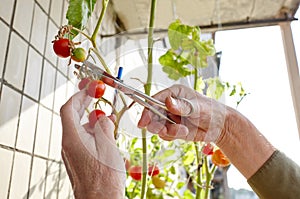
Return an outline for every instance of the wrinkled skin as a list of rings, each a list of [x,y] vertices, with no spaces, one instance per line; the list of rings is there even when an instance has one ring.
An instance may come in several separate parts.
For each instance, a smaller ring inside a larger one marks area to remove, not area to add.
[[[62,157],[73,188],[76,199],[101,198],[122,198],[124,194],[126,174],[124,162],[116,145],[113,134],[114,126],[112,121],[113,117],[101,116],[93,129],[87,124],[81,125],[80,121],[83,116],[85,110],[91,102],[91,98],[87,96],[86,92],[84,90],[77,93],[64,104],[61,109],[61,117],[63,130],[62,141]]]
[[[176,139],[183,139],[189,141],[199,141],[216,142],[220,136],[221,132],[224,127],[225,115],[226,110],[225,106],[212,99],[200,94],[188,87],[181,85],[174,85],[171,87],[163,90],[153,96],[155,98],[160,101],[165,103],[168,109],[168,116],[178,124],[171,124],[171,123],[161,119],[148,109],[144,109],[140,120],[138,124],[140,128],[146,127],[148,131],[159,135],[162,139],[170,141]]]

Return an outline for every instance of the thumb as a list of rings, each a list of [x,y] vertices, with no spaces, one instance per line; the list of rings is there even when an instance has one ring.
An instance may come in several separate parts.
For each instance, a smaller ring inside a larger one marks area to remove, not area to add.
[[[179,98],[175,98],[171,96],[168,96],[165,102],[166,106],[170,113],[181,116],[186,116],[190,115],[193,111],[193,107],[192,103],[185,99]]]

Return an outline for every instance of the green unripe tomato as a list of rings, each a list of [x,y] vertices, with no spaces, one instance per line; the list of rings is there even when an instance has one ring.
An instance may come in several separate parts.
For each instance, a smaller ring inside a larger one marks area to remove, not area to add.
[[[79,48],[75,48],[72,52],[72,56],[71,54],[72,61],[73,60],[77,62],[83,62],[86,58],[87,55],[85,49],[80,47],[77,47]]]

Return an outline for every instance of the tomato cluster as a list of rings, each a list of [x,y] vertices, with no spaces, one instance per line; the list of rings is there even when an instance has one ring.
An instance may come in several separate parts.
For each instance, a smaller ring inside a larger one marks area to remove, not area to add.
[[[142,176],[142,167],[139,165],[132,165],[134,166],[129,166],[128,171],[128,173],[133,179],[138,181],[141,180]],[[154,177],[152,176],[157,176],[160,172],[159,168],[155,165],[156,166],[150,165],[148,168],[148,172],[147,172],[149,176]],[[125,161],[126,164],[130,164],[128,160]]]
[[[106,87],[103,81],[99,80],[93,80],[87,77],[86,78],[82,78],[78,84],[79,91],[80,90],[86,89],[87,94],[91,97],[99,99],[100,98],[103,96],[106,89]],[[89,113],[89,118],[88,116],[90,128],[91,126],[93,129],[97,121],[100,117],[105,115],[105,112],[99,109],[96,109]]]
[[[75,43],[70,40],[71,39],[65,38],[58,38],[53,41],[53,49],[55,53],[58,57],[65,58],[67,58],[71,56],[71,59],[77,62],[82,62],[86,59],[87,55],[87,54],[84,48],[79,47],[75,47]]]

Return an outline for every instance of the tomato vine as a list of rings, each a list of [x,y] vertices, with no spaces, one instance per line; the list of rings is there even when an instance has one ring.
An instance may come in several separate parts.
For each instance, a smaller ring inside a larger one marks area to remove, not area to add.
[[[125,193],[128,198],[134,198],[139,195],[142,199],[146,198],[163,198],[164,194],[170,196],[181,198],[203,198],[207,199],[211,188],[211,181],[217,166],[226,166],[230,163],[219,149],[214,149],[213,144],[208,149],[206,144],[201,142],[186,143],[178,145],[174,142],[169,142],[165,148],[161,141],[156,134],[151,137],[151,143],[147,143],[146,137],[147,133],[146,129],[141,129],[142,141],[142,148],[136,147],[137,138],[130,139],[128,150],[133,154],[125,161],[128,166],[128,175],[133,179],[126,188]],[[241,84],[233,85],[227,82],[223,82],[217,77],[203,79],[199,72],[203,68],[208,67],[208,57],[214,56],[216,52],[214,46],[213,39],[205,40],[201,40],[201,31],[199,27],[183,24],[178,18],[168,26],[168,37],[171,48],[166,51],[158,60],[162,67],[162,71],[172,80],[178,80],[181,78],[193,77],[193,89],[212,98],[218,99],[224,94],[225,90],[229,90],[230,96],[239,95],[241,99],[237,102],[237,106],[247,94]],[[56,54],[61,57],[67,57],[72,56],[73,61],[81,62],[94,54],[108,73],[112,74],[109,68],[99,50],[96,41],[110,0],[102,0],[102,8],[97,22],[90,37],[85,31],[89,19],[94,11],[95,4],[100,1],[94,0],[70,0],[66,16],[68,20],[68,25],[62,27],[59,32],[54,42],[64,39],[68,40],[68,44]],[[95,104],[95,109],[90,114],[90,122],[93,126],[98,117],[106,113],[98,109],[100,102],[104,102],[112,107],[112,112],[116,114],[115,127],[115,137],[117,137],[117,132],[122,115],[132,106],[127,104],[122,94],[118,93],[124,105],[118,112],[112,103],[103,97],[105,89],[97,76],[86,71],[83,67],[76,65],[77,72],[76,74],[81,80],[78,85],[80,90],[86,88],[89,94],[93,97],[99,98]],[[155,13],[157,0],[151,0],[151,5],[148,30],[147,65],[147,80],[144,86],[144,90],[145,94],[150,95],[151,91],[153,70],[153,59],[155,19]],[[156,163],[151,162],[148,164],[147,154],[148,150],[156,161],[166,160],[170,157],[180,154],[169,168],[159,168]],[[90,42],[92,47],[88,49],[87,56],[81,47],[74,47],[79,44],[72,41],[79,34],[83,35]],[[174,164],[184,168],[189,176],[184,183],[180,178],[177,183],[172,179],[179,176]],[[178,192],[190,179],[195,190],[194,194],[189,188],[183,192],[183,196]],[[210,168],[211,155],[214,159],[213,166]],[[149,168],[155,168],[150,173]],[[140,166],[140,159],[143,161]]]

